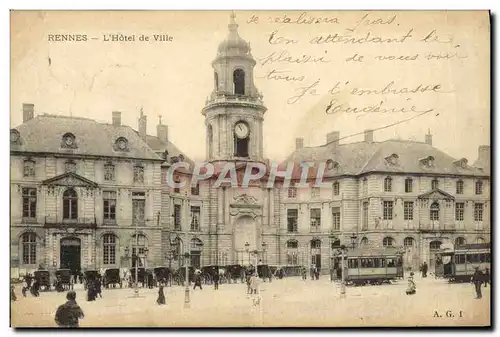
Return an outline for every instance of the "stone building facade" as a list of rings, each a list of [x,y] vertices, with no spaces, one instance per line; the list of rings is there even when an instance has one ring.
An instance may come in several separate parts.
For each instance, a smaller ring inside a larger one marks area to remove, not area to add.
[[[340,132],[333,131],[327,135],[325,144],[318,147],[304,147],[304,139],[296,139],[296,149],[280,166],[284,171],[289,163],[293,163],[291,187],[281,179],[268,188],[266,176],[246,188],[216,185],[225,164],[234,164],[239,183],[248,163],[262,163],[270,170],[271,164],[264,157],[263,131],[266,109],[261,95],[254,84],[253,71],[255,64],[249,44],[238,35],[238,26],[232,16],[227,39],[219,44],[213,65],[214,87],[202,110],[206,128],[206,160],[216,167],[213,177],[192,186],[192,172],[186,168],[174,170],[173,179],[186,185],[176,188],[167,184],[168,173],[176,163],[185,162],[192,168],[195,164],[168,139],[168,126],[158,122],[156,136],[146,134],[147,118],[141,111],[137,131],[121,124],[121,112],[112,112],[112,124],[105,124],[82,118],[46,115],[34,116],[34,105],[23,105],[24,123],[11,131],[11,267],[19,272],[35,269],[41,264],[52,269],[62,268],[83,269],[130,268],[133,264],[131,254],[137,251],[145,267],[168,266],[177,269],[187,261],[195,266],[245,264],[259,259],[270,265],[316,265],[326,272],[332,263],[331,257],[339,246],[395,246],[405,251],[405,265],[415,268],[424,260],[433,265],[434,253],[440,246],[490,241],[490,146],[480,146],[477,161],[471,166],[465,158],[456,160],[433,146],[430,131],[422,142],[396,140],[374,141],[374,132],[366,129],[364,142],[340,144]],[[304,162],[324,165],[323,187],[302,187],[297,185]],[[190,253],[188,260],[183,257],[184,251]]]

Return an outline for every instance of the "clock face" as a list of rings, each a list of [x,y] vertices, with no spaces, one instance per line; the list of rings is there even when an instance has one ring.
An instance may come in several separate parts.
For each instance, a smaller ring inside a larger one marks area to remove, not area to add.
[[[248,127],[245,123],[239,122],[241,123],[237,123],[235,127],[235,133],[238,138],[243,139],[247,137],[249,133],[249,131]]]
[[[67,138],[66,136],[65,143],[69,146],[73,144],[73,138],[69,136]]]

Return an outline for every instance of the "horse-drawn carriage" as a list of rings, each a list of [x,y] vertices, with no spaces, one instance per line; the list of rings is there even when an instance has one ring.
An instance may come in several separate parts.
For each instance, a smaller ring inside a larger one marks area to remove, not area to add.
[[[202,267],[202,277],[204,281],[205,284],[212,284],[214,281],[215,274],[219,276],[219,283],[225,283],[227,280],[226,268],[222,266],[214,265],[208,265],[210,266],[206,266]]]
[[[138,267],[140,268],[137,268],[137,283],[141,283],[144,286],[147,280],[147,273],[145,268],[141,267]],[[136,281],[136,268],[131,268],[130,271],[129,286],[132,286]]]
[[[122,284],[120,274],[120,269],[116,268],[111,268],[113,269],[106,269],[104,273],[104,277],[103,282],[105,288],[109,288],[110,286],[111,284],[115,289],[117,284],[118,285],[122,288]]]
[[[238,279],[242,283],[244,283],[246,279],[246,269],[244,266],[237,264],[233,265],[230,265],[226,266],[226,272],[227,276],[226,277],[229,283],[234,282],[232,283],[237,283]]]
[[[34,273],[34,278],[37,282],[41,290],[43,286],[43,291],[50,291],[51,286],[50,281],[50,272],[47,270],[36,270]]]
[[[262,264],[257,266],[257,271],[259,278],[263,279],[264,281],[269,280],[269,282],[272,282],[273,273],[270,266]]]
[[[172,285],[172,270],[171,270],[167,267],[157,267],[153,269],[154,276],[155,274],[156,282],[157,282],[163,285]]]
[[[73,289],[72,276],[72,271],[69,269],[59,269],[55,272],[56,280],[54,283],[54,287],[55,287],[57,291],[61,292],[67,290]]]

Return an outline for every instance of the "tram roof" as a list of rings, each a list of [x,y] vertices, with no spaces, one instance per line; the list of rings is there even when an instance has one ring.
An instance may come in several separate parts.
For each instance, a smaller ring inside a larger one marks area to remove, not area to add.
[[[348,251],[346,255],[349,257],[363,257],[368,256],[372,257],[379,256],[394,256],[399,255],[401,254],[399,249],[398,248],[390,247],[369,247],[365,248],[357,248],[349,250]]]
[[[491,244],[489,243],[475,243],[473,244],[468,244],[457,246],[455,247],[455,251],[472,250],[491,249]]]

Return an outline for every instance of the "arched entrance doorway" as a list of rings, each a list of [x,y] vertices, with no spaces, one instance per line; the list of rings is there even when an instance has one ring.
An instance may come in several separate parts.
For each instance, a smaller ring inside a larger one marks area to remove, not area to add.
[[[249,216],[242,216],[237,219],[235,223],[234,230],[234,243],[235,259],[237,263],[246,265],[250,263],[252,259],[249,252],[257,249],[257,228],[255,220]]]
[[[67,237],[61,239],[60,244],[60,269],[70,269],[74,273],[78,273],[81,269],[81,239],[74,237]]]
[[[431,241],[429,244],[429,271],[436,273],[436,253],[438,253],[443,242],[435,240],[437,241]]]

